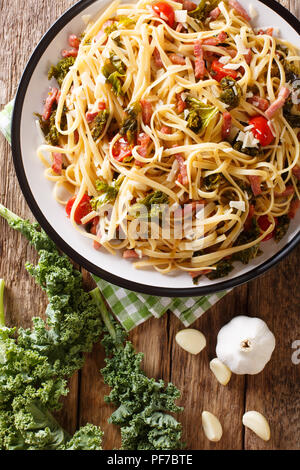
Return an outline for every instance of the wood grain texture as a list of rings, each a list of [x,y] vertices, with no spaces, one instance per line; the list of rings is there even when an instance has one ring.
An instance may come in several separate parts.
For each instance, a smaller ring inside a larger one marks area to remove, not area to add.
[[[174,337],[182,325],[174,315],[170,314],[159,320],[150,320],[133,331],[130,336],[137,350],[145,353],[144,367],[148,375],[174,382],[183,392],[180,404],[186,408],[180,416],[184,430],[184,438],[189,449],[300,449],[300,365],[294,365],[291,360],[292,342],[300,338],[300,324],[299,320],[300,294],[298,285],[300,253],[299,246],[291,255],[262,277],[234,290],[195,323],[194,327],[203,331],[207,338],[208,345],[201,355],[195,357],[187,354],[176,345]],[[14,96],[19,78],[32,50],[48,27],[69,7],[74,4],[74,0],[39,0],[24,0],[20,15],[20,0],[0,0],[0,108]],[[250,377],[234,376],[227,387],[220,386],[209,371],[209,362],[215,355],[216,334],[220,327],[240,313],[260,317],[266,321],[276,336],[277,346],[272,360],[261,374]],[[0,220],[0,274],[7,282],[6,300],[7,320],[10,325],[30,326],[32,315],[42,315],[45,310],[46,300],[43,294],[23,268],[25,260],[36,261],[36,255],[21,236],[11,230]],[[118,429],[106,422],[112,410],[104,401],[104,395],[108,392],[98,371],[104,364],[104,355],[101,346],[97,345],[92,353],[86,356],[85,367],[71,379],[71,393],[64,401],[64,409],[59,415],[60,422],[70,431],[74,431],[77,426],[88,421],[102,426],[105,433],[104,447],[110,450],[119,446],[120,440]],[[0,140],[0,201],[21,215],[33,219],[22,195],[15,175],[9,146],[1,135]],[[250,431],[242,427],[241,420],[244,411],[252,409],[263,412],[270,420],[272,437],[269,443],[262,442]],[[201,414],[203,410],[211,411],[219,417],[223,425],[224,433],[221,443],[213,444],[206,440],[201,429]],[[290,9],[296,16],[300,17],[300,2],[296,0],[279,0],[281,4]],[[87,288],[91,282],[89,275],[84,271],[84,277]]]

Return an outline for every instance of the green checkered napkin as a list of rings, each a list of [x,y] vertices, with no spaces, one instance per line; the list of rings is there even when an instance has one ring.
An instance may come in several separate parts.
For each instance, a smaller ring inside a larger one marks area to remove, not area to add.
[[[153,316],[159,318],[168,310],[172,311],[182,322],[186,327],[189,326],[224,296],[229,292],[227,291],[219,292],[211,295],[191,298],[173,298],[157,297],[133,292],[128,290],[111,284],[95,276],[93,276],[102,293],[113,312],[127,331],[132,329]],[[10,143],[11,138],[11,132],[10,128],[13,108],[13,102],[10,102],[0,113],[0,130]]]

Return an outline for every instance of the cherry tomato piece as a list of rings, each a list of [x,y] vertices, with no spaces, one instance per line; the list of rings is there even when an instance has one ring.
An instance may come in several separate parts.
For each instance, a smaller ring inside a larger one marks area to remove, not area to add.
[[[92,211],[92,208],[90,204],[90,199],[91,199],[86,193],[82,198],[75,211],[74,218],[75,222],[79,225],[81,225],[81,219],[87,215]],[[68,216],[69,218],[74,204],[77,196],[73,196],[68,202],[66,206],[66,212]]]
[[[174,10],[170,5],[165,2],[158,2],[153,5],[152,6],[153,11],[162,19],[172,28],[174,27],[175,21],[175,15]]]
[[[234,79],[236,79],[238,75],[236,71],[228,69],[228,70],[224,68],[224,65],[217,60],[214,60],[212,63],[211,68],[213,72],[212,77],[219,82],[225,77],[228,76]]]
[[[113,156],[117,161],[121,162],[126,158],[131,156],[132,154],[132,147],[125,138],[121,137],[114,145],[112,151]]]
[[[262,146],[267,146],[271,144],[273,142],[274,138],[273,134],[268,124],[268,120],[265,117],[261,116],[257,116],[252,118],[249,120],[249,125],[255,126],[251,129],[253,134],[255,138],[259,140],[259,141]]]
[[[257,220],[259,226],[262,231],[264,232],[268,229],[271,224],[267,215],[262,215],[264,216],[260,216]],[[266,236],[262,241],[267,241],[273,238],[275,231],[274,229],[272,232],[267,235]],[[277,220],[275,217],[275,226],[277,221]]]

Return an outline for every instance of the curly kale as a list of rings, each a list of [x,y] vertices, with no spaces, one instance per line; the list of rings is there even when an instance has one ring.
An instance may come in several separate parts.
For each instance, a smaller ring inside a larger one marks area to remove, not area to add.
[[[101,111],[100,111],[94,120],[91,126],[91,131],[94,142],[95,141],[101,136],[103,132],[109,117],[109,113],[106,109]]]
[[[110,395],[106,398],[106,402],[114,404],[117,408],[108,421],[121,427],[122,449],[131,450],[173,450],[182,448],[181,437],[181,424],[168,413],[174,412],[176,413],[182,410],[173,402],[180,397],[180,393],[176,387],[170,383],[166,386],[162,380],[157,381],[147,377],[141,368],[141,363],[143,359],[143,354],[135,352],[132,344],[128,341],[124,346],[125,337],[124,332],[109,314],[98,289],[90,293],[98,305],[106,327],[106,331],[103,342],[107,354],[106,367],[101,371],[105,381],[112,389]]]
[[[261,149],[260,146],[256,147],[243,147],[243,142],[239,141],[235,141],[233,144],[233,148],[238,151],[242,153],[244,153],[253,157],[257,156],[261,153]]]
[[[189,15],[193,17],[193,18],[202,22],[207,18],[209,13],[215,8],[217,7],[221,0],[200,0],[200,2],[196,8],[197,9],[188,12]]]
[[[284,215],[277,218],[277,224],[275,228],[275,235],[274,237],[276,242],[279,242],[286,234],[289,228],[290,222],[290,217],[289,219],[288,215]]]
[[[98,438],[98,449],[101,445],[100,432],[95,428],[83,428],[68,448],[71,437],[64,432],[49,412],[61,408],[60,398],[68,393],[66,379],[83,365],[82,353],[90,351],[93,345],[99,338],[102,330],[101,321],[95,304],[88,294],[83,290],[81,273],[75,269],[65,255],[60,255],[54,244],[38,226],[20,218],[0,204],[0,215],[7,220],[10,226],[24,235],[39,253],[40,258],[37,266],[27,265],[27,269],[46,292],[49,300],[46,312],[47,322],[39,318],[33,318],[33,328],[25,330],[21,328],[17,331],[5,327],[3,307],[3,282],[0,292],[0,449],[53,449],[72,448],[79,445],[82,435],[82,446],[94,445]]]
[[[240,86],[238,85],[234,79],[228,76],[223,78],[220,83],[222,90],[222,92],[219,99],[231,107],[228,109],[232,109],[238,106],[242,95],[242,91]]]
[[[286,80],[291,83],[291,85],[295,92],[299,97],[300,89],[300,69],[293,63],[289,62],[285,60],[284,63],[284,67],[286,75]],[[283,114],[285,118],[291,126],[292,128],[296,128],[300,127],[300,114],[295,113],[296,109],[294,109],[294,105],[291,94],[286,101],[283,108]]]
[[[56,112],[58,110],[54,109],[51,114],[48,120],[43,119],[42,115],[35,113],[35,115],[39,120],[39,125],[47,143],[56,147],[59,143],[59,138],[61,134],[59,133],[55,124]],[[65,110],[64,110],[61,117],[61,130],[65,130],[67,124],[67,120]]]
[[[59,61],[57,65],[55,66],[51,66],[51,67],[48,73],[48,77],[49,81],[53,76],[55,78],[61,88],[64,79],[72,66],[74,65],[76,58],[72,57],[66,57]]]
[[[191,97],[187,97],[186,102],[188,104],[189,112],[186,119],[188,124],[187,125],[194,133],[199,133],[208,126],[210,122],[215,116],[218,112],[218,109],[215,107],[207,105],[203,103],[199,100],[195,98]]]
[[[148,218],[154,218],[160,215],[162,211],[161,205],[165,205],[169,203],[169,198],[166,194],[161,191],[155,191],[148,194],[144,199],[140,200],[135,204],[131,208],[131,213],[135,215],[136,213],[140,211],[139,218],[147,217]],[[146,210],[146,215],[145,213]]]
[[[101,193],[100,196],[96,197],[91,200],[91,205],[94,210],[96,210],[100,207],[106,204],[115,200],[118,194],[121,185],[124,179],[122,176],[117,179],[113,180],[111,184],[109,184],[104,181],[100,180],[96,181],[96,189]]]
[[[234,244],[234,246],[240,246],[251,242],[256,240],[260,235],[260,231],[257,220],[254,216],[249,227],[241,233]],[[233,254],[231,258],[233,262],[234,261],[239,261],[246,265],[253,259],[262,254],[262,252],[259,247],[259,243],[251,247]]]
[[[225,182],[225,180],[224,176],[220,173],[215,173],[204,178],[203,181],[204,188],[209,191],[213,191],[218,188],[221,184]]]
[[[117,97],[124,94],[122,89],[123,83],[123,79],[125,76],[126,68],[122,61],[115,55],[111,54],[109,59],[107,60],[102,68],[102,73],[106,79],[106,81],[112,85],[112,88]]]
[[[225,277],[234,269],[233,265],[231,261],[231,260],[224,259],[220,261],[215,265],[216,269],[205,275],[211,280],[214,280]]]
[[[133,103],[125,110],[126,116],[126,117],[123,121],[121,126],[120,133],[122,136],[126,136],[127,139],[129,143],[133,143],[135,141],[136,135],[138,128],[138,123],[137,119],[139,114],[141,110],[141,107],[139,103]]]

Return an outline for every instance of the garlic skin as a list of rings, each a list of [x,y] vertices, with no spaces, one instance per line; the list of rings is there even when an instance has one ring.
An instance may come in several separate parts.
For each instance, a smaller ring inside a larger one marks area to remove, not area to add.
[[[248,374],[253,375],[262,371],[267,363],[270,359],[275,347],[275,337],[264,321],[258,318],[243,316],[238,316],[233,319],[220,330],[217,339],[216,353],[219,360],[225,364],[232,372],[239,375]]]

